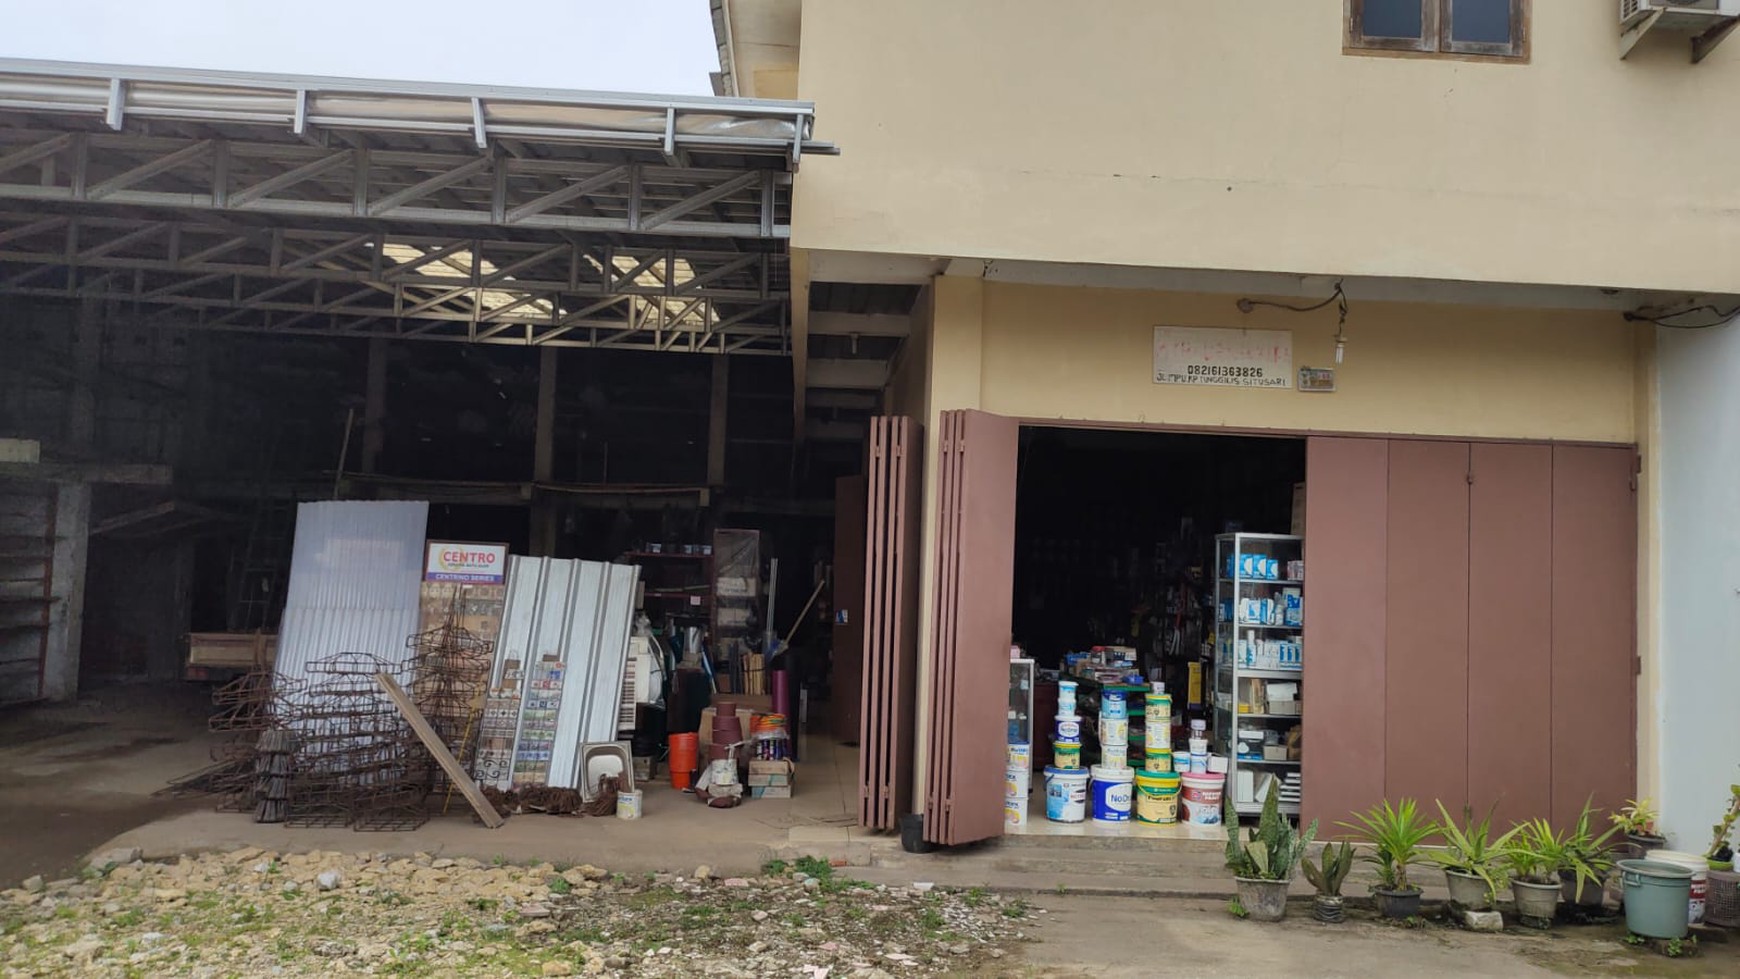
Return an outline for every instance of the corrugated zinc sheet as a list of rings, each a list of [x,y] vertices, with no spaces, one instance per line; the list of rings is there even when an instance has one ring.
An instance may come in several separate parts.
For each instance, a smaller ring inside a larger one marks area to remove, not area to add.
[[[298,507],[290,578],[279,636],[276,674],[281,680],[306,681],[308,664],[345,652],[367,653],[384,661],[402,684],[408,684],[406,640],[418,627],[420,585],[428,509],[427,502],[336,501],[304,503]]]
[[[581,743],[615,740],[639,570],[637,566],[514,556],[510,561],[507,595],[495,668],[496,685],[510,679],[510,663],[521,664],[524,680],[511,780],[515,784],[541,783],[564,788],[578,788]]]

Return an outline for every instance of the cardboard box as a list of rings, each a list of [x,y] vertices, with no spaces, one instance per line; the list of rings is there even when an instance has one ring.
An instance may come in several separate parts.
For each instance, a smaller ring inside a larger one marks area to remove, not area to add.
[[[737,705],[737,713],[743,724],[744,736],[746,740],[751,737],[754,716],[772,713],[772,701],[771,694],[732,694],[719,694],[718,699],[729,700]],[[703,710],[698,731],[698,743],[703,759],[707,748],[711,742],[711,734],[716,711],[715,707],[709,706]]]
[[[1288,748],[1284,745],[1267,745],[1264,749],[1264,759],[1270,761],[1283,761],[1288,760]]]
[[[751,786],[751,798],[764,798],[787,799],[792,798],[792,785],[771,785],[769,786]]]

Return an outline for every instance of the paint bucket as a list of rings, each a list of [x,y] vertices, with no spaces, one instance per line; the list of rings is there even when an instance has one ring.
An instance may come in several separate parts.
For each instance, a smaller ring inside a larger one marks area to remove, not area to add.
[[[1096,765],[1091,769],[1092,783],[1093,819],[1100,822],[1128,822],[1131,818],[1134,771],[1127,767],[1114,767],[1106,765]]]
[[[669,735],[669,761],[671,786],[675,789],[686,790],[691,787],[693,775],[698,765],[698,733],[690,732]]]
[[[1012,765],[1006,770],[1005,793],[1005,825],[1013,827],[1020,827],[1026,825],[1028,800],[1031,781],[1031,771],[1029,767]]]
[[[1655,850],[1648,854],[1647,860],[1673,864],[1691,873],[1688,906],[1688,925],[1702,924],[1707,909],[1708,889],[1708,861],[1702,856],[1680,851]]]
[[[1054,745],[1054,767],[1067,769],[1080,767],[1082,748],[1081,743],[1077,742],[1072,744],[1058,743]]]
[[[1099,739],[1102,745],[1120,744],[1127,744],[1129,739],[1129,722],[1127,718],[1110,718],[1102,717],[1099,723]]]
[[[1032,754],[1031,745],[1027,743],[1011,743],[1007,745],[1006,758],[1006,765],[1010,768],[1019,768],[1030,770],[1032,766]]]
[[[1171,698],[1167,694],[1150,692],[1146,697],[1144,714],[1146,731],[1165,732],[1171,727]]]
[[[1121,768],[1128,767],[1128,745],[1101,745],[1101,765],[1110,768]]]
[[[1179,797],[1181,789],[1181,775],[1140,771],[1135,773],[1135,816],[1138,822],[1153,824],[1171,824],[1177,821]]]
[[[1086,805],[1089,771],[1081,768],[1068,769],[1050,765],[1045,771],[1046,813],[1048,819],[1055,822],[1076,823],[1084,821],[1086,814]]]
[[[1221,809],[1225,775],[1187,773],[1181,776],[1184,811],[1187,823],[1198,825],[1216,825],[1221,823]]]
[[[1171,773],[1173,769],[1172,756],[1170,749],[1162,744],[1158,746],[1154,745],[1147,745],[1144,754],[1144,769],[1151,773]]]
[[[618,792],[616,814],[619,819],[628,820],[634,820],[640,818],[642,810],[642,790],[624,790]]]
[[[1101,703],[1100,716],[1102,723],[1108,719],[1128,719],[1128,706],[1124,692],[1116,690],[1104,690],[1101,695]]]
[[[1058,684],[1058,700],[1057,711],[1059,715],[1076,715],[1076,699],[1078,683],[1073,680],[1060,680]]]
[[[1080,718],[1073,715],[1060,715],[1055,718],[1054,729],[1054,742],[1079,743],[1082,731]]]
[[[1210,774],[1209,763],[1209,756],[1205,753],[1198,753],[1194,752],[1189,755],[1187,772],[1195,774]]]
[[[737,782],[737,767],[734,761],[728,758],[710,760],[709,769],[712,785],[719,786],[728,785]]]

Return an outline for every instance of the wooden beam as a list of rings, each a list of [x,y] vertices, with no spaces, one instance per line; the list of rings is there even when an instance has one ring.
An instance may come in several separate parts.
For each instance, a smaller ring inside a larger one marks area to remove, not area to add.
[[[377,673],[375,678],[454,785],[458,787],[487,828],[499,828],[505,821],[483,794],[470,774],[463,769],[400,685],[387,673]]]

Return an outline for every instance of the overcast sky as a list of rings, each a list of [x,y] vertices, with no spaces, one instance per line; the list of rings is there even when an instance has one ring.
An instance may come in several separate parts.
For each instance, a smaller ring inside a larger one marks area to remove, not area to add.
[[[0,0],[0,57],[138,65],[673,94],[711,94],[708,73],[718,68],[707,0],[198,0]]]

